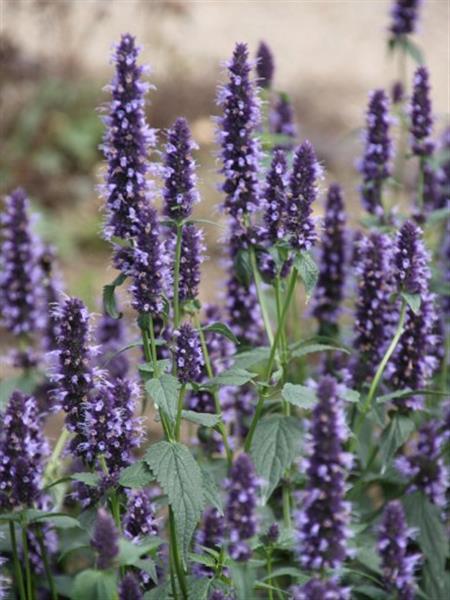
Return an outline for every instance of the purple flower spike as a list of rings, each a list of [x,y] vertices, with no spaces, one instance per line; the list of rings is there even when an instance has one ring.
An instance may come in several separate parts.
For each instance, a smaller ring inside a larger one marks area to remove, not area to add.
[[[411,102],[411,124],[412,146],[413,153],[419,156],[428,156],[432,153],[433,147],[433,143],[430,138],[432,131],[433,120],[430,93],[429,74],[426,67],[420,65],[417,69],[414,75],[413,86],[413,92]]]
[[[179,283],[179,297],[181,301],[195,300],[197,298],[201,275],[200,270],[200,266],[204,259],[203,254],[206,248],[203,241],[204,240],[203,231],[199,230],[194,224],[186,224],[182,230],[181,255],[180,260]]]
[[[297,130],[293,108],[288,96],[286,94],[280,93],[269,115],[270,133],[278,135],[282,135],[288,138],[291,138],[291,141],[287,141],[282,144],[278,144],[277,147],[289,151],[293,149],[295,140],[297,136]]]
[[[320,176],[322,171],[316,157],[314,149],[309,141],[305,141],[297,149],[294,156],[290,181],[290,191],[288,198],[286,228],[290,236],[291,246],[297,250],[309,250],[315,243],[317,236],[312,215],[312,203],[316,199],[318,191],[317,180]]]
[[[114,560],[119,553],[118,540],[118,532],[112,518],[104,508],[100,508],[97,513],[97,517],[93,535],[91,541],[91,546],[98,552],[97,563],[99,569],[107,569],[112,566]]]
[[[201,374],[204,361],[200,343],[200,339],[196,330],[188,323],[183,323],[176,334],[176,349],[175,358],[177,369],[177,374],[178,378],[182,384],[198,381]]]
[[[440,142],[439,149],[443,156],[443,159],[438,174],[438,178],[440,189],[438,202],[435,209],[444,208],[450,204],[450,127],[447,127],[442,136]]]
[[[225,530],[225,521],[223,517],[216,508],[209,507],[204,512],[201,524],[195,536],[195,544],[196,552],[200,555],[203,551],[203,546],[214,550],[220,550],[224,542]],[[212,576],[212,569],[204,565],[199,564],[195,566],[196,574],[200,576]]]
[[[145,116],[145,95],[149,86],[140,80],[146,68],[136,65],[139,49],[136,45],[135,38],[129,34],[124,34],[115,49],[113,56],[115,67],[115,75],[109,88],[112,96],[107,115],[104,119],[106,130],[102,147],[108,166],[103,192],[106,200],[107,220],[105,227],[105,237],[108,239],[114,236],[127,239],[133,237],[141,206],[145,203],[150,188],[146,180],[146,175],[149,169],[148,158],[149,148],[155,145],[154,132],[148,128]]]
[[[446,493],[448,486],[448,473],[442,457],[443,436],[440,431],[441,425],[438,421],[428,421],[419,428],[419,437],[412,442],[408,454],[400,457],[396,461],[396,467],[402,474],[413,482],[408,491],[412,492],[416,490],[423,491],[431,502],[442,508],[446,506]]]
[[[384,211],[382,200],[382,190],[384,182],[391,174],[392,142],[389,135],[389,126],[390,122],[389,111],[389,100],[384,90],[376,90],[371,93],[367,112],[364,156],[360,166],[363,182],[360,189],[364,207],[370,213],[379,217],[383,217]]]
[[[135,543],[139,543],[142,538],[154,535],[158,535],[159,530],[155,514],[155,507],[152,501],[149,493],[145,490],[139,490],[128,493],[127,510],[123,519],[123,527],[124,535]]]
[[[36,244],[30,228],[29,207],[29,201],[25,193],[21,188],[16,188],[5,200],[5,210],[0,218],[1,232],[0,273],[0,304],[1,324],[15,335],[26,334],[35,331],[39,324],[37,289],[39,274],[36,255]]]
[[[335,579],[324,579],[324,580],[313,578],[302,586],[294,586],[291,590],[291,600],[350,600],[350,589],[340,587],[338,583]]]
[[[165,149],[164,164],[164,189],[163,193],[164,201],[164,214],[176,220],[183,220],[191,215],[193,204],[198,201],[198,194],[196,189],[195,163],[192,157],[192,151],[197,148],[191,138],[191,133],[187,121],[183,118],[178,118],[168,133],[168,141]]]
[[[272,87],[272,83],[274,71],[274,61],[272,52],[268,45],[263,41],[261,41],[258,48],[256,56],[256,69],[258,80],[258,84],[265,89],[269,89]]]
[[[118,353],[125,344],[124,328],[123,319],[116,319],[104,313],[101,318],[97,327],[96,336],[102,351],[100,351],[102,363],[108,372],[110,379],[121,379],[127,376],[129,366],[129,362],[124,352]]]
[[[347,435],[343,405],[335,380],[328,375],[321,379],[317,392],[318,400],[313,412],[310,436],[310,450],[306,463],[307,485],[303,496],[302,509],[297,513],[298,551],[301,563],[306,569],[315,571],[340,568],[347,556],[346,542],[349,535],[348,527],[350,511],[350,505],[344,501],[346,472],[351,466],[351,456],[343,450]]]
[[[41,483],[44,467],[44,461],[49,452],[48,445],[42,434],[42,424],[34,397],[28,396],[19,391],[14,391],[11,396],[2,417],[2,426],[0,430],[0,508],[7,510],[16,507],[23,506],[32,507],[39,496]]]
[[[391,90],[391,94],[392,102],[395,106],[395,104],[400,104],[405,98],[405,91],[402,82],[398,81],[396,81],[393,85]]]
[[[277,148],[274,152],[270,168],[267,175],[265,191],[265,198],[266,208],[264,216],[264,223],[265,225],[264,236],[269,242],[273,244],[280,240],[283,236],[285,227],[287,203],[286,181],[287,163],[286,157],[283,150]]]
[[[390,30],[394,36],[399,37],[414,33],[416,31],[418,12],[422,0],[394,0],[394,1],[391,13],[392,19]]]
[[[123,578],[120,584],[119,589],[119,600],[142,600],[143,596],[140,586],[139,582],[131,572],[128,572]]]
[[[154,316],[160,315],[163,310],[162,292],[165,273],[164,248],[159,235],[159,225],[157,211],[152,207],[147,205],[140,212],[131,269],[131,274],[133,282],[130,288],[132,295],[132,307],[141,314],[150,314]]]
[[[54,249],[49,246],[45,246],[39,258],[39,262],[42,273],[42,286],[43,300],[45,307],[46,318],[44,330],[44,346],[45,350],[50,351],[57,349],[57,341],[59,333],[58,320],[55,311],[55,307],[57,307],[60,301],[63,286],[59,274],[55,269],[55,262],[56,258]]]
[[[336,325],[339,307],[342,299],[345,273],[346,245],[345,229],[346,225],[346,217],[341,189],[337,184],[332,184],[329,189],[327,197],[324,223],[325,229],[322,242],[322,252],[319,278],[316,290],[315,305],[313,311],[314,316],[318,319],[321,331]]]
[[[255,513],[257,505],[257,496],[259,485],[251,458],[243,452],[237,458],[231,468],[229,476],[225,483],[226,490],[228,494],[225,511],[225,515],[229,533],[230,542],[229,551],[232,558],[239,561],[248,561],[251,555],[251,549],[247,542],[251,538],[257,533],[257,518]]]
[[[231,61],[227,64],[229,77],[228,83],[219,90],[218,103],[223,109],[223,116],[218,119],[218,140],[221,146],[222,172],[224,179],[222,190],[225,194],[224,208],[234,217],[240,217],[255,210],[259,204],[258,165],[260,153],[259,145],[255,133],[260,121],[260,113],[258,101],[255,94],[255,88],[250,79],[251,65],[249,61],[247,44],[237,43]]]
[[[405,221],[397,236],[395,255],[396,277],[399,288],[404,291],[410,294],[424,294],[428,289],[428,282],[430,275],[428,266],[429,258],[423,243],[421,230],[412,221]]]
[[[419,559],[419,555],[409,553],[407,547],[412,531],[407,526],[404,511],[400,502],[394,501],[387,504],[384,511],[378,535],[378,552],[381,558],[384,583],[387,590],[392,593],[397,594],[398,600],[414,600],[415,596],[414,570]]]

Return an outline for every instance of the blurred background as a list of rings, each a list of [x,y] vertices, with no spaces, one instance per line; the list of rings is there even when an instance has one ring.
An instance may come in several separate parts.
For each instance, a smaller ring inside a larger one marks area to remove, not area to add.
[[[361,152],[360,129],[363,124],[368,92],[375,87],[390,87],[399,68],[386,49],[391,1],[375,0],[222,1],[84,0],[2,0],[0,51],[0,82],[2,89],[0,175],[3,193],[20,184],[26,188],[40,217],[39,227],[43,236],[58,247],[68,292],[81,296],[91,308],[98,311],[102,285],[114,277],[109,266],[109,248],[101,238],[101,204],[96,187],[101,180],[102,158],[98,148],[103,131],[97,108],[109,98],[102,88],[113,76],[109,57],[112,44],[126,31],[136,35],[143,48],[141,61],[152,65],[151,81],[158,88],[149,95],[148,118],[151,126],[164,130],[179,114],[188,117],[200,149],[197,156],[202,203],[196,207],[197,217],[217,219],[217,178],[212,115],[218,114],[215,102],[216,86],[223,76],[222,62],[231,54],[235,41],[247,41],[253,54],[262,38],[272,47],[276,62],[275,89],[287,92],[294,105],[300,139],[311,139],[327,171],[327,180],[338,179],[344,186],[349,213],[356,219],[359,209],[355,164]],[[437,135],[444,128],[449,112],[449,48],[450,6],[447,0],[424,0],[420,20],[420,29],[415,38],[431,71]],[[202,299],[213,300],[210,296],[220,288],[220,238],[216,228],[206,226],[209,260],[204,267]],[[410,59],[408,69],[410,79],[414,66]]]

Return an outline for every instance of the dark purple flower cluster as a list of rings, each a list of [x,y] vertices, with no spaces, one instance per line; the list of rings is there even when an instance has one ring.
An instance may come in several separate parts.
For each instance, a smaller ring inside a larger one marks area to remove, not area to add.
[[[235,47],[232,59],[227,63],[229,82],[219,90],[218,103],[223,109],[223,116],[218,119],[219,130],[218,138],[221,148],[222,167],[221,172],[225,178],[221,188],[225,195],[225,209],[234,217],[239,217],[255,210],[259,203],[258,166],[260,152],[258,142],[254,135],[260,120],[260,114],[258,100],[255,93],[255,88],[250,79],[251,65],[249,61],[247,44],[239,43]]]
[[[198,381],[202,372],[202,368],[204,364],[204,360],[198,333],[188,322],[182,324],[179,330],[175,333],[176,341],[175,360],[177,371],[177,377],[182,384]]]
[[[181,220],[190,216],[193,204],[199,199],[196,187],[195,163],[192,157],[192,151],[197,148],[191,138],[191,133],[187,121],[183,118],[178,118],[168,133],[168,140],[165,148],[164,163],[164,188],[163,192],[164,202],[164,214],[176,220]]]
[[[372,378],[386,349],[386,345],[392,337],[392,330],[395,314],[395,309],[390,302],[390,297],[394,289],[391,265],[392,259],[391,239],[387,236],[379,233],[373,233],[368,237],[363,237],[358,243],[358,261],[356,265],[356,271],[358,275],[358,293],[356,301],[355,334],[353,345],[357,353],[355,360],[351,362],[352,379],[353,385],[358,386]]]
[[[390,30],[394,36],[399,37],[407,35],[415,32],[417,24],[418,10],[422,0],[394,0],[391,14],[392,18],[392,24],[391,22]]]
[[[401,228],[397,235],[395,254],[395,275],[399,289],[410,294],[424,294],[428,289],[428,282],[430,275],[428,265],[429,258],[421,238],[422,234],[421,230],[411,221],[406,221]]]
[[[335,569],[340,567],[346,559],[347,553],[346,541],[349,535],[348,529],[350,510],[349,504],[344,501],[346,472],[351,467],[352,457],[343,450],[347,435],[343,403],[335,380],[329,376],[324,376],[321,381],[317,391],[318,401],[313,411],[310,435],[310,444],[309,455],[305,465],[307,480],[306,488],[302,498],[302,506],[297,515],[298,554],[302,565],[308,570],[319,571],[323,569]]]
[[[256,70],[259,86],[265,89],[270,89],[272,85],[274,70],[274,60],[272,52],[269,46],[263,41],[261,41],[258,48],[256,56]]]
[[[269,114],[269,121],[270,131],[272,134],[285,136],[287,138],[291,138],[291,141],[286,141],[281,144],[277,144],[276,147],[284,149],[288,151],[293,149],[295,140],[297,136],[297,128],[295,122],[294,112],[291,102],[286,94],[280,93]]]
[[[39,260],[42,276],[41,281],[45,315],[45,322],[43,339],[44,343],[44,347],[46,351],[54,351],[57,347],[57,341],[59,333],[58,320],[55,312],[55,308],[60,302],[63,288],[61,279],[55,268],[56,256],[53,247],[46,245],[40,255]]]
[[[0,304],[1,324],[15,335],[28,334],[36,330],[39,325],[39,314],[37,288],[39,273],[36,251],[36,242],[31,231],[29,213],[29,201],[25,193],[21,188],[16,188],[5,200],[5,210],[0,217],[1,232],[0,273]]]
[[[322,250],[319,276],[315,294],[313,314],[319,322],[320,326],[319,331],[325,332],[331,326],[336,326],[339,308],[342,299],[345,274],[346,246],[346,217],[341,189],[337,184],[332,184],[329,189],[326,202],[324,226],[325,230],[322,240]]]
[[[108,376],[112,379],[121,379],[127,376],[129,368],[129,361],[124,352],[119,352],[125,343],[124,326],[122,319],[115,319],[107,314],[103,314],[98,324],[96,333],[97,341],[100,347],[101,363],[103,367],[107,370]]]
[[[423,180],[422,185],[422,198],[420,199],[426,213],[439,208],[440,197],[439,174],[428,159],[423,166],[422,173]],[[420,207],[420,202],[418,202],[418,203]]]
[[[274,244],[284,237],[286,223],[287,201],[286,181],[287,165],[286,155],[283,150],[278,149],[274,151],[270,168],[267,175],[264,197],[265,200],[264,227],[264,238],[268,240],[271,244]]]
[[[280,534],[280,529],[278,523],[274,522],[269,527],[265,534],[264,533],[261,537],[261,541],[265,544],[274,544],[278,541]]]
[[[103,191],[106,199],[107,221],[105,228],[105,235],[108,239],[114,236],[127,239],[133,237],[135,225],[139,220],[140,207],[146,203],[150,185],[145,181],[148,170],[148,150],[154,143],[154,132],[148,128],[145,116],[145,95],[150,86],[140,80],[146,68],[137,65],[139,50],[132,35],[124,34],[115,49],[113,56],[115,67],[115,75],[109,88],[112,96],[107,115],[104,119],[106,130],[102,147],[108,166]]]
[[[93,535],[91,539],[91,545],[97,553],[97,565],[99,569],[107,569],[112,566],[114,560],[117,556],[119,552],[118,540],[119,534],[112,518],[104,508],[100,508],[97,513],[97,518],[95,524]]]
[[[408,552],[408,542],[412,532],[407,527],[404,511],[400,502],[392,501],[385,507],[378,535],[378,552],[381,558],[384,584],[389,592],[396,593],[399,600],[414,600],[415,594],[414,571],[420,556]]]
[[[183,225],[182,234],[179,279],[179,297],[181,301],[189,301],[197,298],[200,281],[200,266],[204,259],[203,254],[206,248],[203,242],[203,231],[198,229],[194,224]]]
[[[291,590],[290,600],[350,600],[350,589],[341,587],[335,579],[324,579],[312,578],[305,584],[301,586],[294,586]]]
[[[119,590],[119,600],[142,600],[143,596],[139,583],[135,576],[131,572],[127,572],[120,583]]]
[[[441,425],[438,421],[430,421],[420,426],[418,438],[411,443],[408,454],[396,459],[396,468],[413,483],[408,487],[411,492],[417,490],[423,491],[432,503],[442,508],[446,506],[446,493],[448,486],[448,474],[447,469],[442,458],[443,436],[440,431]]]
[[[400,81],[396,81],[393,85],[391,91],[391,95],[392,103],[395,105],[401,103],[405,98],[405,91],[403,83]]]
[[[292,247],[297,250],[309,250],[315,243],[317,236],[312,215],[312,203],[316,199],[318,191],[318,180],[322,171],[316,157],[314,149],[309,141],[305,141],[295,151],[290,179],[290,189],[288,197],[286,227]]]
[[[438,173],[438,180],[440,188],[440,192],[438,202],[435,208],[446,208],[450,203],[450,127],[447,127],[444,131],[440,141],[439,150],[442,155],[442,159]]]
[[[250,457],[243,452],[235,460],[225,484],[227,496],[225,515],[230,542],[229,549],[230,555],[234,560],[247,561],[251,555],[251,549],[247,541],[257,533],[257,521],[256,512],[259,483]]]
[[[41,479],[43,474],[44,462],[49,450],[47,443],[42,433],[42,424],[34,397],[26,395],[19,391],[14,391],[11,396],[2,417],[2,425],[0,429],[0,506],[3,510],[24,505],[30,508],[40,495]]]
[[[412,137],[412,152],[418,156],[428,156],[432,153],[434,146],[430,138],[432,131],[433,119],[430,95],[429,73],[425,66],[419,66],[414,74],[413,91],[411,102],[411,125],[410,129]]]
[[[382,199],[382,190],[384,182],[391,174],[390,162],[392,155],[392,143],[389,133],[390,118],[389,113],[389,100],[384,90],[376,90],[371,93],[367,112],[364,155],[360,165],[363,182],[360,189],[364,207],[370,213],[379,217],[384,216],[384,211]]]
[[[216,508],[208,507],[204,512],[200,526],[196,533],[195,540],[195,551],[200,555],[203,551],[202,547],[209,548],[215,550],[220,550],[223,545],[225,536],[225,519]],[[195,570],[197,575],[202,576],[211,576],[212,570],[205,565],[197,564]]]
[[[159,529],[155,514],[155,508],[148,490],[133,491],[128,493],[127,502],[127,509],[123,519],[123,530],[126,537],[137,543],[143,538],[154,535],[158,535]]]

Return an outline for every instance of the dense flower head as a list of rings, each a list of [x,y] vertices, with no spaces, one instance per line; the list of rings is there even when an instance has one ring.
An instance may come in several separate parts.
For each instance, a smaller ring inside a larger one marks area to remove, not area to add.
[[[181,251],[179,273],[179,297],[181,301],[195,300],[197,298],[201,275],[200,266],[204,259],[203,254],[205,250],[203,231],[199,229],[193,224],[186,224],[182,230]]]
[[[313,411],[310,435],[310,447],[308,457],[305,464],[307,480],[306,488],[302,498],[301,510],[297,514],[298,553],[303,567],[317,571],[328,568],[333,569],[340,567],[347,557],[346,542],[349,534],[348,529],[350,508],[348,503],[344,501],[346,471],[351,467],[351,456],[342,450],[347,437],[343,403],[335,380],[329,376],[323,376],[317,391],[318,401]]]
[[[291,588],[290,600],[350,600],[350,589],[341,587],[335,579],[324,579],[312,578],[305,584],[301,586],[295,586]]]
[[[164,157],[164,187],[163,191],[164,203],[164,214],[173,219],[180,220],[189,217],[192,211],[193,204],[198,201],[198,195],[196,187],[195,163],[192,157],[192,151],[197,148],[191,138],[191,133],[187,121],[183,118],[178,118],[168,132],[168,137]]]
[[[130,288],[132,296],[132,306],[137,312],[157,316],[161,314],[163,309],[162,297],[164,277],[166,272],[164,256],[164,246],[160,238],[160,231],[157,212],[154,207],[147,205],[140,210],[131,268],[132,284]]]
[[[269,122],[270,132],[273,134],[285,136],[287,138],[291,138],[291,141],[286,141],[280,144],[276,144],[276,148],[282,148],[286,150],[292,150],[297,133],[297,128],[295,122],[295,118],[292,104],[288,96],[284,93],[280,93],[269,113]]]
[[[322,239],[322,250],[319,276],[315,294],[315,300],[313,314],[318,320],[322,328],[327,326],[336,324],[339,308],[343,295],[345,272],[346,248],[346,217],[341,188],[336,184],[332,184],[328,190],[325,213],[324,232]]]
[[[430,94],[429,73],[426,67],[420,65],[415,72],[413,83],[413,90],[411,102],[411,125],[410,129],[412,137],[412,147],[413,153],[419,156],[426,156],[430,155],[433,149],[433,143],[430,139],[432,131],[433,120],[432,109]]]
[[[106,199],[107,221],[105,228],[105,237],[133,238],[135,226],[139,218],[140,206],[147,201],[149,186],[146,180],[146,175],[149,169],[148,158],[149,148],[155,144],[154,132],[148,128],[145,115],[145,95],[149,86],[141,81],[145,68],[136,64],[139,50],[134,37],[129,34],[124,34],[114,51],[115,75],[109,88],[112,96],[108,109],[108,113],[104,120],[106,127],[102,148],[108,165],[103,192]]]
[[[97,565],[99,569],[108,569],[112,564],[119,552],[118,539],[118,532],[113,519],[104,508],[100,508],[97,513],[97,516],[91,541],[91,545],[97,552]]]
[[[264,193],[265,212],[264,215],[264,237],[271,243],[275,243],[283,237],[285,227],[287,203],[286,181],[287,163],[286,156],[283,150],[279,149],[274,151],[270,168],[267,175]]]
[[[274,60],[272,52],[269,46],[263,41],[261,41],[258,47],[256,58],[256,70],[258,79],[258,83],[262,88],[267,89],[272,88],[272,83],[274,71]]]
[[[137,543],[143,538],[148,536],[157,535],[159,531],[157,520],[155,516],[155,507],[150,494],[148,490],[138,490],[128,492],[127,499],[127,509],[123,519],[123,532],[126,537]]]
[[[227,84],[219,90],[218,101],[223,110],[223,115],[218,120],[219,129],[218,138],[221,147],[222,173],[225,178],[221,188],[225,195],[224,207],[233,217],[239,217],[255,210],[259,203],[258,166],[260,151],[259,146],[255,133],[260,121],[260,111],[254,85],[250,78],[251,66],[249,60],[247,44],[239,43],[235,47],[232,58],[227,64],[229,80]]]
[[[119,600],[142,600],[143,596],[140,586],[139,582],[135,576],[129,570],[125,575],[121,581],[119,587]]]
[[[286,228],[289,234],[292,247],[297,250],[309,250],[315,243],[317,236],[312,215],[312,203],[316,199],[318,191],[318,179],[321,174],[321,168],[317,160],[313,146],[309,141],[305,141],[295,151],[290,179],[290,190],[288,194]]]
[[[419,556],[408,552],[408,544],[412,531],[407,528],[406,520],[403,508],[400,502],[392,501],[385,507],[378,533],[378,552],[381,558],[384,585],[389,592],[396,593],[399,600],[413,600],[415,596],[414,572]]]
[[[103,314],[98,322],[96,333],[97,341],[100,347],[100,351],[102,366],[108,371],[108,376],[112,379],[125,378],[129,369],[129,361],[124,352],[119,352],[123,347],[125,343],[124,326],[123,319],[116,319],[107,314]]]
[[[227,529],[229,533],[230,544],[229,549],[230,555],[234,560],[247,561],[251,555],[251,550],[247,540],[256,535],[258,526],[256,512],[259,484],[252,461],[247,454],[242,453],[235,459],[225,484],[227,495],[225,514]]]
[[[390,297],[394,289],[391,265],[392,259],[392,245],[389,237],[379,233],[373,233],[369,236],[361,238],[358,243],[358,254],[356,266],[356,270],[358,277],[358,287],[354,328],[355,334],[353,345],[357,353],[351,367],[353,384],[357,386],[369,380],[373,377],[386,349],[386,344],[390,341],[396,310],[390,302]]]
[[[55,267],[56,258],[56,254],[53,247],[46,245],[40,254],[39,260],[42,276],[41,282],[45,316],[45,323],[43,335],[44,346],[45,350],[50,351],[57,349],[57,342],[59,333],[58,320],[54,309],[60,301],[63,287],[61,278]]]
[[[406,455],[399,457],[396,461],[396,468],[413,483],[407,488],[411,492],[416,490],[423,491],[431,502],[442,508],[446,506],[446,493],[448,486],[448,476],[447,469],[441,456],[444,438],[440,430],[441,424],[437,421],[428,421],[421,426],[418,433],[418,438],[413,440]]]
[[[0,431],[0,508],[7,509],[24,505],[30,508],[39,496],[41,487],[41,480],[44,468],[44,461],[49,451],[47,443],[42,433],[42,425],[35,398],[18,391],[13,391],[2,417],[2,425]]]
[[[194,329],[190,323],[186,322],[181,325],[179,329],[175,334],[176,340],[175,361],[177,369],[177,376],[181,383],[185,384],[198,381],[204,364],[204,360],[198,332]]]
[[[23,189],[18,188],[5,198],[4,211],[0,217],[1,233],[0,264],[0,303],[1,325],[16,335],[31,333],[38,328],[40,319],[38,301],[37,286],[40,274],[36,253],[36,242],[30,228],[29,201]]]
[[[390,30],[394,36],[398,36],[398,37],[410,34],[416,31],[418,11],[422,0],[394,0],[391,13],[392,19]]]
[[[225,521],[224,516],[220,514],[216,507],[208,507],[203,514],[202,520],[195,536],[195,551],[200,555],[203,551],[203,547],[209,548],[215,550],[220,550],[223,545],[225,536]],[[212,570],[205,565],[196,565],[196,574],[204,576],[212,575]]]
[[[370,96],[366,119],[365,143],[364,154],[359,168],[362,175],[363,181],[360,190],[364,207],[369,213],[381,217],[384,213],[382,198],[382,188],[385,181],[391,174],[392,141],[389,132],[390,119],[389,114],[389,100],[384,90],[374,90]]]
[[[422,239],[422,231],[411,221],[406,221],[401,228],[397,236],[395,252],[395,274],[398,286],[402,290],[410,294],[424,294],[428,289],[428,282],[430,275],[428,266],[429,256],[425,249]]]

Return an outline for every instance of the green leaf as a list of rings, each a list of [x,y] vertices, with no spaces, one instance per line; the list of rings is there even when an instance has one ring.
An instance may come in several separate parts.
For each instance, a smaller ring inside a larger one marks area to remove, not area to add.
[[[169,580],[156,588],[148,591],[144,594],[144,600],[172,600],[173,598],[171,591],[171,584]]]
[[[251,350],[245,352],[239,353],[234,356],[234,367],[244,369],[251,367],[269,359],[270,353],[270,348],[266,347],[258,347]]]
[[[242,563],[232,562],[229,566],[231,579],[236,589],[238,600],[249,600],[255,598],[254,590],[253,590],[256,579],[256,569],[249,563]]]
[[[155,475],[157,480],[167,496],[174,515],[178,540],[185,557],[189,548],[189,544],[196,526],[200,518],[204,504],[203,481],[201,470],[187,447],[177,442],[162,441],[149,448],[145,456],[145,460]]]
[[[255,465],[256,472],[264,481],[262,492],[264,503],[268,500],[287,468],[289,468],[296,455],[298,450],[300,433],[295,418],[279,415],[273,415],[260,420],[255,430],[250,452]]]
[[[401,40],[401,44],[405,50],[416,63],[420,65],[424,64],[424,59],[422,51],[408,36],[403,36]]]
[[[228,325],[220,322],[214,322],[202,328],[205,333],[210,332],[219,334],[225,337],[238,346],[239,341],[231,330]]]
[[[144,541],[138,544],[129,540],[123,538],[119,540],[119,554],[118,561],[121,566],[135,566],[140,559],[148,554],[153,550],[159,547],[163,543],[161,539],[157,537],[151,539],[146,542]]]
[[[295,347],[291,352],[291,357],[301,357],[309,354],[321,352],[332,351],[339,351],[348,354],[352,353],[346,348],[341,346],[336,346],[325,344],[315,343]]]
[[[360,394],[358,391],[350,389],[351,388],[345,388],[345,389],[342,393],[342,398],[347,402],[355,403],[359,403],[360,399]]]
[[[438,390],[426,389],[418,389],[414,390],[407,388],[408,389],[399,390],[377,397],[376,402],[379,404],[385,403],[393,399],[398,398],[405,398],[417,395],[442,396],[440,395],[446,396],[447,392]]]
[[[172,423],[174,423],[176,419],[178,401],[181,385],[177,379],[177,378],[169,374],[164,373],[158,378],[153,378],[146,382],[145,387],[148,394],[153,398],[156,410],[161,409],[169,418]]]
[[[89,569],[79,573],[75,578],[73,587],[72,596],[72,600],[98,600],[113,599],[117,597],[117,581],[115,573],[108,571],[100,571]]]
[[[145,572],[149,574],[152,580],[156,584],[158,584],[158,577],[156,568],[156,564],[154,560],[148,557],[136,561],[134,566],[140,570]]]
[[[387,466],[399,447],[403,445],[408,439],[410,435],[415,429],[415,425],[413,421],[407,417],[402,415],[396,414],[382,433],[380,440],[380,452],[383,464]]]
[[[317,400],[316,394],[314,390],[305,386],[298,384],[286,383],[281,392],[283,399],[295,406],[305,409],[311,409],[315,404]]]
[[[99,484],[100,476],[95,473],[85,472],[75,473],[75,474],[71,475],[70,479],[81,482],[90,487],[95,487]]]
[[[309,252],[304,251],[298,254],[294,261],[295,267],[297,268],[299,275],[303,282],[306,294],[306,301],[308,302],[317,283],[319,274],[319,270],[312,256]]]
[[[30,523],[38,523],[43,521],[51,524],[58,529],[62,529],[81,528],[80,522],[75,518],[68,515],[47,513],[45,515],[37,517],[34,519],[30,519]]]
[[[234,265],[237,277],[241,284],[248,287],[251,283],[253,275],[249,252],[248,250],[239,250],[236,256],[234,261]]]
[[[213,476],[210,472],[203,468],[202,469],[203,487],[205,502],[205,506],[211,506],[217,509],[220,514],[224,514],[223,504],[219,489]]]
[[[207,600],[209,594],[209,590],[212,580],[208,578],[188,577],[188,596],[189,600]]]
[[[205,427],[215,427],[221,420],[219,416],[215,414],[209,413],[199,413],[194,411],[186,410],[182,410],[182,417],[189,421]]]
[[[267,575],[262,578],[262,581],[266,581],[271,578],[281,577],[284,576],[288,576],[294,579],[296,583],[303,583],[307,582],[310,578],[310,576],[299,569],[299,568],[291,566],[281,567],[273,570],[271,575]]]
[[[253,379],[256,375],[256,374],[240,368],[233,367],[221,373],[213,379],[209,381],[209,385],[225,386],[226,385],[241,386],[247,383]]]
[[[353,592],[355,592],[373,600],[389,600],[389,597],[387,593],[381,589],[371,585],[360,585],[353,588]]]
[[[125,487],[136,489],[142,488],[148,485],[148,484],[155,479],[147,464],[143,461],[138,461],[123,469],[121,472],[119,480],[119,484]]]
[[[33,393],[37,385],[42,379],[42,375],[37,371],[31,370],[28,374],[1,380],[0,383],[0,411],[7,404],[13,391],[19,390],[27,394]]]
[[[401,296],[406,302],[416,316],[419,313],[421,305],[421,295],[419,294],[412,294],[405,292],[401,292]]]
[[[118,312],[115,296],[115,289],[124,283],[127,277],[127,276],[122,273],[120,273],[112,283],[104,286],[103,289],[103,307],[105,312],[110,316],[115,319],[121,318],[122,314]]]

